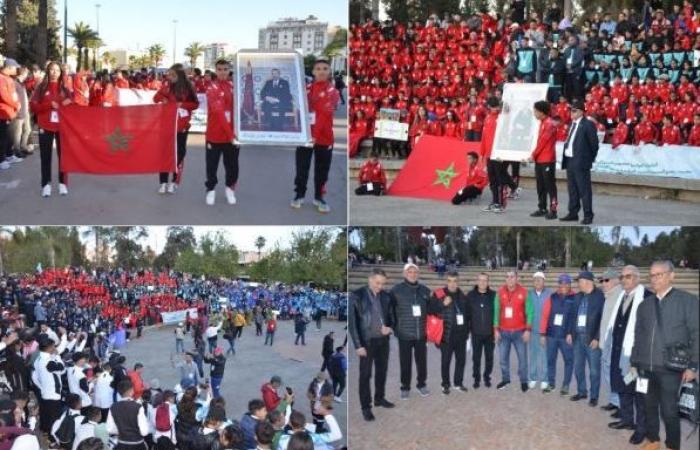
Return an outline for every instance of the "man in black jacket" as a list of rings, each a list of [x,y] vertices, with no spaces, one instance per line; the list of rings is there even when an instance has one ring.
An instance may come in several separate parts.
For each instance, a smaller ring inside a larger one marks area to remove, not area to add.
[[[371,399],[370,380],[372,376],[372,367],[375,367],[375,381],[374,405],[380,407],[391,408],[395,405],[385,399],[385,387],[390,347],[389,338],[393,324],[389,313],[390,295],[384,289],[386,278],[385,271],[375,267],[368,278],[368,286],[359,289],[351,293],[349,300],[349,333],[359,358],[359,390],[360,402],[364,419],[370,421],[375,419],[371,409],[372,405]]]
[[[466,296],[470,319],[470,328],[472,339],[473,355],[473,368],[474,388],[478,390],[482,378],[481,369],[481,357],[483,351],[485,362],[483,377],[484,383],[487,388],[491,388],[491,374],[493,367],[493,360],[495,344],[493,330],[494,298],[496,293],[489,288],[489,275],[481,272],[477,277],[477,284]]]
[[[584,117],[584,104],[578,99],[571,102],[571,110],[572,122],[564,147],[562,159],[562,169],[567,170],[568,196],[569,194],[568,214],[560,221],[578,221],[578,212],[583,206],[584,216],[581,224],[590,225],[593,221],[591,174],[591,169],[598,152],[598,140],[596,127],[591,121]]]
[[[681,383],[689,382],[697,379],[700,331],[698,297],[673,287],[674,267],[670,261],[657,261],[652,264],[649,271],[650,285],[655,294],[647,296],[638,307],[635,328],[635,337],[630,360],[631,372],[638,376],[636,387],[638,392],[645,394],[646,438],[641,447],[647,450],[656,450],[660,448],[659,424],[659,408],[666,432],[665,447],[679,450],[681,441],[680,418],[678,414],[678,393]],[[688,366],[682,373],[666,368],[663,353],[667,353],[669,346],[683,344],[689,355]]]
[[[324,338],[323,342],[322,351],[322,356],[323,362],[320,370],[325,371],[328,365],[329,359],[332,356],[334,348],[334,332],[330,331]]]
[[[447,276],[447,286],[436,290],[431,297],[428,306],[428,312],[441,317],[443,321],[443,331],[442,340],[440,344],[441,358],[442,393],[448,396],[450,392],[450,366],[453,353],[455,356],[454,387],[462,392],[467,392],[467,388],[463,384],[463,380],[466,357],[466,343],[469,332],[469,312],[465,295],[458,286],[458,272],[450,272]]]
[[[409,263],[404,266],[404,281],[398,284],[392,288],[390,309],[392,316],[392,321],[395,325],[394,331],[399,341],[400,374],[401,386],[401,400],[409,399],[413,357],[415,355],[417,375],[417,389],[420,395],[424,397],[428,396],[429,392],[426,386],[427,372],[427,358],[426,335],[427,304],[431,293],[428,287],[418,282],[419,269],[415,264]]]

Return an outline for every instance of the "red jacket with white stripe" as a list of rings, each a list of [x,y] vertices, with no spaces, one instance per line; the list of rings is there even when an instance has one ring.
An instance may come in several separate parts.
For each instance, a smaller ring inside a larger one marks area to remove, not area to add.
[[[217,143],[231,143],[235,137],[233,119],[233,85],[231,81],[227,80],[222,81],[217,79],[210,84],[206,91],[208,113],[207,117],[206,138],[206,142]]]
[[[326,146],[332,146],[334,142],[333,125],[333,115],[336,107],[339,101],[339,94],[331,81],[318,81],[307,85],[307,92],[309,112],[314,113],[315,117],[314,123],[310,126],[314,144]]]

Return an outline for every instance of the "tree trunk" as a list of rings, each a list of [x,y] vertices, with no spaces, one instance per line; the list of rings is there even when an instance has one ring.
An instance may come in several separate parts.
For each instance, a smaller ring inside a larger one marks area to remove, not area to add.
[[[397,261],[399,262],[403,262],[402,251],[401,229],[401,227],[396,227],[395,230],[396,234],[397,252]]]
[[[96,65],[98,48],[93,48],[92,68],[92,72],[96,72]]]
[[[36,56],[36,62],[40,67],[44,67],[47,61],[48,43],[48,0],[39,0],[37,33],[35,46]]]
[[[77,61],[76,72],[78,72],[81,70],[82,58],[83,53],[82,51],[82,47],[78,47],[77,50]]]
[[[83,57],[83,65],[85,69],[88,69],[89,67],[89,48],[87,47],[85,47],[83,51],[84,52]]]
[[[565,241],[565,267],[571,267],[571,228],[570,228],[566,230]]]
[[[564,0],[564,17],[568,17],[571,21],[572,18],[573,8],[573,0]]]
[[[5,19],[5,50],[7,57],[16,58],[17,48],[17,9],[16,0],[6,0],[5,3],[6,8]]]
[[[520,262],[521,248],[521,231],[519,228],[516,232],[516,265]]]
[[[372,0],[372,8],[371,6],[372,14],[372,19],[376,21],[377,20],[379,20],[379,0]]]

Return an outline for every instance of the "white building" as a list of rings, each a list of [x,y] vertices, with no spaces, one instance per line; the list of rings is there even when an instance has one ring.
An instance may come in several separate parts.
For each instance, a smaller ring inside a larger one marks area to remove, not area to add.
[[[299,50],[305,55],[311,54],[320,55],[329,42],[329,31],[327,22],[321,22],[314,16],[309,16],[305,19],[289,18],[283,18],[270,23],[266,27],[259,30],[259,41],[258,48],[262,50]]]
[[[215,69],[215,64],[218,59],[223,58],[227,55],[231,53],[229,44],[225,43],[212,43],[205,46],[204,52],[202,56],[203,60],[203,69]]]

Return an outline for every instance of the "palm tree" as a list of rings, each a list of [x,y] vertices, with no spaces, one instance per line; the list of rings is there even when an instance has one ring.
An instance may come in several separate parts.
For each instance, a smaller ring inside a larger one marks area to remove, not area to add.
[[[100,47],[104,46],[104,42],[96,35],[95,39],[93,39],[87,42],[86,49],[92,49],[92,71],[95,72],[97,68],[97,54]],[[85,62],[87,66],[87,59]]]
[[[622,243],[624,236],[624,232],[623,227],[619,226],[613,226],[611,230],[611,239],[613,242],[615,253],[619,253]],[[639,238],[640,234],[640,227],[634,225],[632,228],[637,238]]]
[[[184,51],[184,55],[188,57],[190,62],[190,66],[193,68],[195,67],[197,59],[204,53],[204,47],[198,42],[192,42]]]
[[[254,245],[258,250],[258,260],[260,259],[261,253],[261,249],[265,247],[266,243],[266,239],[262,236],[258,236],[255,241]]]
[[[87,69],[88,63],[88,58],[87,49],[91,42],[99,38],[97,34],[87,23],[86,25],[83,21],[77,23],[71,28],[68,29],[68,33],[72,38],[77,49],[78,54],[77,57],[77,64],[76,71],[80,71],[82,67],[83,57],[85,60],[85,66]],[[83,49],[87,50],[83,56]]]
[[[8,57],[16,58],[17,46],[17,0],[5,0],[5,52]]]
[[[35,44],[36,56],[36,62],[40,67],[44,67],[47,59],[48,45],[48,0],[39,0],[38,4],[38,18],[37,35]]]
[[[148,56],[149,56],[154,66],[158,67],[164,56],[165,56],[166,52],[164,48],[161,44],[155,44],[147,48]]]

